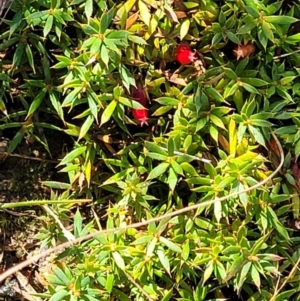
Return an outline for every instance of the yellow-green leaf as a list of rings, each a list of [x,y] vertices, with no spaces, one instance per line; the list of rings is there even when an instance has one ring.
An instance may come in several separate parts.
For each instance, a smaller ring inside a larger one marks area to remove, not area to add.
[[[189,30],[190,26],[190,21],[189,19],[185,19],[181,25],[180,30],[180,38],[182,41],[187,34]]]
[[[237,139],[236,122],[232,119],[230,119],[229,126],[229,150],[230,154],[235,156],[236,152],[237,143]]]
[[[116,100],[112,100],[114,101],[111,101],[109,105],[105,108],[104,112],[102,113],[101,122],[100,126],[101,126],[105,123],[108,122],[112,115],[117,105],[117,101]]]
[[[144,2],[140,0],[138,3],[138,5],[140,13],[140,19],[148,26],[149,26],[151,18],[151,14],[147,6]]]

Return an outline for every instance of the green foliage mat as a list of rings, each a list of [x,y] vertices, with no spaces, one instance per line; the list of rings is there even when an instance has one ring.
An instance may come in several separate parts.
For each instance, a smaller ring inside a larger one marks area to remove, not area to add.
[[[46,276],[48,285],[41,297],[52,301],[65,300],[196,300],[266,300],[300,300],[299,243],[299,187],[300,123],[299,32],[300,4],[296,1],[240,0],[236,1],[180,0],[173,1],[135,0],[121,1],[65,0],[14,0],[0,27],[0,109],[2,113],[0,127],[4,136],[11,138],[8,150],[11,154],[24,139],[33,139],[43,145],[50,157],[53,147],[52,140],[57,134],[68,142],[68,150],[56,167],[69,178],[69,182],[45,181],[44,185],[52,189],[50,204],[53,216],[44,216],[44,225],[37,235],[43,246],[55,245],[57,239],[63,240],[64,228],[57,220],[66,220],[76,238],[100,230],[128,225],[207,201],[215,200],[208,205],[157,223],[152,222],[141,228],[115,231],[66,250]],[[247,193],[243,191],[267,179],[278,166],[279,172],[262,186]],[[75,208],[76,199],[91,199],[90,203]],[[223,202],[217,200],[232,193],[236,195]],[[272,134],[278,138],[284,150],[284,155]],[[279,165],[282,154],[284,158],[283,166]]]

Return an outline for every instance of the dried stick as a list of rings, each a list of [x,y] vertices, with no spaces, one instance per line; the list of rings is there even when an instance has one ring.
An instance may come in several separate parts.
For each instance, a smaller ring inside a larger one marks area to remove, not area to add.
[[[145,297],[146,297],[148,301],[153,301],[153,300],[149,294],[133,279],[133,277],[124,270],[122,270],[124,274],[125,274],[129,281],[131,281],[133,284],[134,285],[139,289],[144,296]]]
[[[155,217],[145,221],[132,224],[120,227],[109,229],[101,230],[76,239],[70,243],[69,241],[47,250],[44,252],[26,260],[12,267],[0,275],[0,283],[10,276],[24,268],[45,257],[53,253],[60,252],[74,244],[79,244],[83,242],[96,237],[100,235],[115,232],[132,228],[139,228],[154,222],[180,215],[180,214],[194,210],[214,204],[216,202],[221,202],[237,196],[243,193],[249,192],[262,186],[272,179],[280,170],[283,165],[284,161],[284,155],[283,150],[280,143],[274,133],[272,131],[272,135],[279,149],[280,153],[280,163],[274,172],[262,181],[256,184],[241,191],[238,191],[225,196],[193,205],[165,214],[161,216]]]
[[[292,269],[289,274],[284,281],[280,287],[281,288],[276,289],[273,295],[270,300],[271,301],[275,301],[276,297],[279,293],[284,287],[289,279],[291,279],[293,275],[298,267],[300,263],[300,257],[299,257],[296,263]]]
[[[276,56],[273,57],[274,60],[285,57],[287,57],[296,53],[299,53],[300,51],[300,50],[295,50],[297,51],[291,51],[293,52],[283,54]]]
[[[58,225],[62,231],[66,239],[70,242],[74,241],[75,239],[74,235],[69,231],[67,230],[59,219],[55,214],[47,205],[42,205],[43,209],[50,215],[51,215]]]
[[[7,152],[2,152],[1,150],[0,154],[5,156],[6,157],[17,157],[26,160],[31,160],[50,163],[57,164],[61,162],[57,160],[55,160],[45,159],[37,157],[28,156],[24,155],[11,153]]]

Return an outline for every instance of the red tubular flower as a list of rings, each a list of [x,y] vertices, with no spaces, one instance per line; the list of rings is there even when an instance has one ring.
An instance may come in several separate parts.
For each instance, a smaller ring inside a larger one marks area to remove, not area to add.
[[[175,51],[174,56],[177,61],[183,65],[186,65],[194,62],[198,59],[197,56],[196,52],[192,50],[191,49],[188,43],[184,42],[182,42],[176,47]]]
[[[146,108],[147,108],[148,104],[148,101],[144,90],[140,81],[137,81],[136,84],[137,87],[136,88],[132,88],[131,91],[132,96],[134,99],[135,100],[141,104]],[[142,127],[145,123],[147,126],[148,116],[148,111],[147,109],[132,109],[132,114],[134,118],[138,121]]]

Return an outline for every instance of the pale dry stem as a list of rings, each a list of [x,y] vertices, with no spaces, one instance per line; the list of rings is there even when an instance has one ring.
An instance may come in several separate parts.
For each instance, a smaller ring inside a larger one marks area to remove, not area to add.
[[[296,263],[292,269],[289,274],[285,279],[282,284],[278,289],[275,289],[275,291],[273,295],[269,301],[275,301],[276,299],[276,297],[284,287],[289,279],[291,279],[296,271],[296,270],[298,267],[300,263],[300,257],[299,257]],[[278,281],[278,285],[280,280],[280,278]]]
[[[50,215],[52,216],[55,221],[62,231],[65,237],[69,242],[73,242],[75,239],[74,235],[69,231],[67,230],[59,219],[55,214],[47,205],[42,205],[43,209]]]

